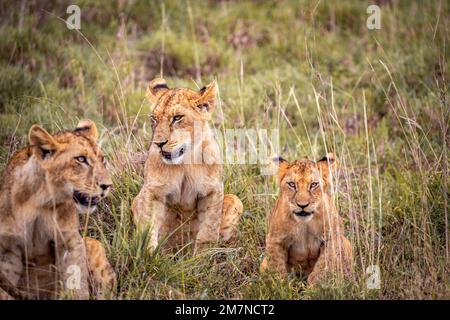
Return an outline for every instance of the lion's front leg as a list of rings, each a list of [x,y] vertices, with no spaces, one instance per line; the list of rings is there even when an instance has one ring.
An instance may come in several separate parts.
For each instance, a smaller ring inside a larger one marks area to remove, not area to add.
[[[65,291],[73,295],[77,299],[81,299],[85,300],[89,298],[88,274],[86,252],[85,244],[77,229],[73,231],[60,232],[61,236],[55,244],[56,262],[57,269]]]
[[[18,290],[16,287],[21,277],[24,267],[22,261],[22,256],[20,250],[17,248],[8,248],[8,250],[1,250],[2,249],[0,246],[0,300],[7,300],[12,299],[11,295],[2,290],[2,288],[14,295],[14,292]]]
[[[336,275],[340,275],[347,279],[352,273],[352,250],[350,242],[344,237],[333,239],[334,243],[328,242],[321,250],[320,256],[311,272],[308,276],[308,284],[314,284],[324,279],[327,273]]]
[[[165,203],[153,195],[155,194],[150,190],[144,186],[133,201],[132,207],[133,219],[138,228],[142,231],[150,227],[150,237],[148,245],[148,249],[152,252],[157,248],[159,239],[160,231],[165,221],[165,215],[166,207]]]
[[[239,220],[243,211],[243,205],[240,199],[236,195],[230,194],[224,195],[222,214],[222,220],[220,230],[220,238],[225,241],[228,241],[236,237]]]
[[[199,225],[199,229],[195,239],[195,251],[204,244],[210,242],[218,241],[220,229],[222,221],[223,193],[223,189],[217,189],[212,191],[207,195],[199,200],[197,204],[197,210]]]
[[[321,251],[320,255],[311,272],[308,276],[307,280],[310,285],[316,284],[318,282],[323,280],[327,273],[327,272],[331,272],[331,271],[336,268],[333,268],[334,262],[334,257],[332,257],[332,253],[330,252],[329,248],[324,249],[326,250],[321,250]]]
[[[269,235],[266,242],[267,244],[267,255],[264,259],[261,265],[260,269],[261,273],[268,269],[277,271],[282,276],[286,276],[288,271],[287,264],[288,256],[288,252],[287,248],[283,244],[282,239],[274,238]]]
[[[93,238],[85,237],[84,240],[86,248],[88,267],[92,292],[97,295],[98,298],[104,298],[105,293],[111,292],[114,288],[116,284],[116,275],[114,271],[107,258],[105,250],[101,243]]]

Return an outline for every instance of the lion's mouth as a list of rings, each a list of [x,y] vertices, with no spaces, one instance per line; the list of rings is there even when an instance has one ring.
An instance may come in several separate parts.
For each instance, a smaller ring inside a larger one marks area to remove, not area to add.
[[[307,217],[313,215],[314,212],[309,212],[302,210],[300,211],[294,211],[294,213],[296,216],[303,217]]]
[[[96,206],[99,202],[100,201],[100,197],[96,196],[92,197],[87,195],[83,193],[78,191],[74,191],[73,196],[74,201],[79,204],[83,206],[90,207]]]
[[[185,153],[186,149],[186,145],[184,143],[181,147],[174,151],[170,152],[168,152],[161,150],[162,157],[166,160],[171,161],[169,160],[174,160],[181,157]]]

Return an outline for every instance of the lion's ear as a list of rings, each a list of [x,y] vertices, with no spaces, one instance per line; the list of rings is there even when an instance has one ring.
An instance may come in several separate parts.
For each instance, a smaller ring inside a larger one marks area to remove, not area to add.
[[[327,186],[328,187],[331,185],[332,181],[332,176],[330,175],[335,175],[338,167],[338,161],[336,157],[333,153],[328,153],[326,156],[321,159],[316,163],[320,173],[323,179]]]
[[[158,102],[157,101],[161,95],[169,89],[167,85],[165,80],[162,78],[154,78],[149,84],[147,91],[147,96],[152,103]]]
[[[211,114],[214,110],[216,99],[217,85],[215,80],[208,85],[200,89],[199,93],[201,97],[195,101],[195,107],[199,112],[204,113]]]
[[[30,129],[28,136],[29,143],[33,148],[34,153],[39,159],[43,159],[48,157],[52,155],[59,147],[58,143],[54,139],[46,130],[38,125],[33,125]]]
[[[280,186],[281,182],[283,179],[290,165],[288,161],[281,157],[275,157],[271,159],[270,164],[271,169],[274,174],[276,174],[276,181],[278,186]]]
[[[86,120],[81,120],[76,127],[75,132],[87,137],[92,138],[90,139],[97,140],[98,138],[98,132],[97,128],[95,124],[92,120],[88,119],[84,119]]]

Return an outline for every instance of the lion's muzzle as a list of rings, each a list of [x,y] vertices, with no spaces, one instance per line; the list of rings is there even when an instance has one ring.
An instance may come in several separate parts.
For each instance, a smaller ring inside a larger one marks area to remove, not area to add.
[[[96,196],[90,196],[78,191],[74,191],[73,196],[73,198],[76,203],[86,207],[93,207],[97,205],[100,202],[101,198],[102,197]]]

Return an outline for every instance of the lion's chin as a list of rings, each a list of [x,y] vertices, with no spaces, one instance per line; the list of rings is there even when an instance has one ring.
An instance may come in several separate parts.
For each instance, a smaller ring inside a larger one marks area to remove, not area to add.
[[[78,213],[83,214],[88,214],[92,213],[96,210],[98,202],[100,201],[100,197],[98,196],[89,196],[83,193],[78,191],[74,191],[73,194],[73,199],[76,205]]]
[[[307,216],[303,218],[302,218],[304,222],[308,222],[312,220],[314,216],[312,213],[311,215]]]
[[[314,213],[314,211],[309,212],[302,210],[298,210],[300,211],[295,211],[293,212],[294,216],[298,219],[302,221],[307,222],[313,219]]]
[[[162,156],[162,160],[165,164],[170,165],[179,165],[183,163],[184,155],[178,157],[177,158],[167,159],[163,157]]]
[[[78,203],[76,203],[77,212],[82,215],[91,214],[95,212],[97,208],[97,206],[96,205],[90,206],[85,206]]]
[[[165,164],[172,165],[177,165],[182,164],[187,151],[187,148],[190,146],[186,143],[183,143],[180,147],[171,152],[161,151],[161,156],[162,160]]]

